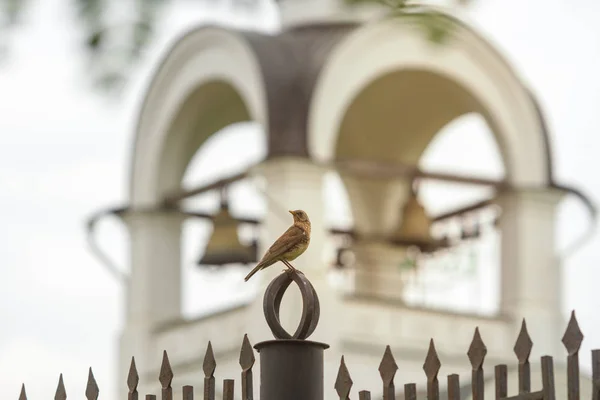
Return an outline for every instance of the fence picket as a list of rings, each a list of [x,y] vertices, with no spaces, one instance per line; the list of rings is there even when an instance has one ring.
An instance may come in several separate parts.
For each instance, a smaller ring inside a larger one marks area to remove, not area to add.
[[[541,389],[532,392],[530,357],[533,344],[527,329],[526,321],[523,319],[513,350],[518,362],[518,389],[516,395],[508,395],[508,367],[505,363],[494,367],[495,400],[555,400],[556,396],[554,361],[551,356],[541,356]],[[561,341],[567,352],[567,400],[581,400],[580,384],[579,353],[584,337],[573,311]],[[484,400],[485,387],[484,374],[484,363],[487,353],[487,348],[481,337],[479,329],[476,328],[467,353],[471,368],[471,392],[473,400]],[[241,368],[241,400],[253,400],[253,367],[256,361],[254,351],[247,335],[244,335],[239,355],[239,364]],[[422,367],[426,377],[426,400],[440,400],[438,374],[442,366],[432,338]],[[375,397],[384,400],[396,400],[394,379],[399,367],[388,344],[385,349],[378,368],[382,383],[382,397]],[[215,400],[215,377],[216,363],[211,342],[209,340],[203,362],[204,382],[203,400]],[[166,349],[163,354],[159,377],[161,388],[161,400],[173,400],[172,384],[174,376]],[[353,384],[344,356],[341,356],[335,387],[339,400],[350,400],[350,395]],[[591,400],[600,400],[600,349],[592,350],[592,393]],[[140,380],[134,356],[132,357],[127,378],[128,400],[139,400],[138,386]],[[447,400],[462,400],[459,374],[447,374]],[[87,400],[98,400],[100,391],[91,367],[89,367],[85,396]],[[404,400],[415,400],[425,394],[418,392],[416,383],[403,384],[404,390]],[[235,381],[231,379],[223,379],[223,400],[233,400],[235,396]],[[66,400],[67,396],[62,373],[60,374],[54,400]],[[194,387],[186,384],[182,389],[182,400],[194,400]],[[363,390],[358,393],[358,400],[371,400],[371,391]],[[27,400],[25,385],[22,384],[18,400]],[[156,400],[157,395],[147,394],[145,400]]]

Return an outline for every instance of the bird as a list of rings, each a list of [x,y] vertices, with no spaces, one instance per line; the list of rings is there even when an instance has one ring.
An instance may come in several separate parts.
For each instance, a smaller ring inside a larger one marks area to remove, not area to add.
[[[289,210],[293,217],[293,225],[288,228],[273,244],[265,253],[259,262],[243,280],[247,282],[255,273],[272,265],[279,261],[283,262],[292,272],[299,272],[289,263],[305,252],[309,245],[311,232],[311,223],[306,212],[302,210]]]

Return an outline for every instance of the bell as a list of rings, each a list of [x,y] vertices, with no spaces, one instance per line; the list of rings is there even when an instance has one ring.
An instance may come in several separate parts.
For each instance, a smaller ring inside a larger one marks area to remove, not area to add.
[[[344,247],[339,247],[336,251],[336,257],[333,266],[336,269],[342,269],[346,267],[346,263],[344,257],[345,253],[348,249]]]
[[[403,245],[415,245],[425,251],[429,248],[433,246],[435,241],[432,237],[430,233],[432,222],[421,203],[419,202],[417,194],[415,190],[411,190],[410,195],[402,211],[402,218],[400,226],[393,236],[393,241]]]
[[[228,264],[245,264],[257,262],[257,244],[255,240],[251,245],[244,245],[240,242],[237,231],[239,223],[230,215],[228,204],[223,196],[222,199],[220,209],[213,221],[213,231],[206,247],[204,254],[197,263],[199,265],[216,266],[220,266]]]

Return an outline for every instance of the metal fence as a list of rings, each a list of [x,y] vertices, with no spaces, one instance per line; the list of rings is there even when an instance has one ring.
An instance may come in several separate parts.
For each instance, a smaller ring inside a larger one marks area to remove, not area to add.
[[[320,312],[318,297],[313,287],[303,274],[283,273],[272,281],[265,293],[263,307],[266,319],[276,339],[255,344],[254,350],[246,334],[243,339],[239,359],[241,370],[240,384],[242,400],[253,400],[253,369],[256,349],[260,356],[261,365],[260,378],[260,400],[323,400],[325,390],[335,390],[340,400],[349,400],[353,383],[343,355],[334,388],[323,388],[323,352],[329,345],[306,340],[316,328]],[[530,358],[533,344],[524,319],[514,347],[518,372],[518,393],[508,395],[507,364],[495,365],[495,400],[555,400],[554,368],[552,356],[541,356],[542,382],[537,383],[542,389],[532,392]],[[567,353],[567,400],[580,400],[579,352],[583,336],[573,311],[562,340]],[[283,295],[293,281],[299,286],[303,301],[303,311],[297,331],[292,335],[285,331],[279,322],[279,309]],[[474,400],[484,400],[484,362],[487,351],[478,329],[476,327],[467,355],[472,368],[471,383],[471,393]],[[394,381],[398,367],[389,345],[385,349],[379,368],[382,384],[383,400],[399,400],[402,396],[397,396]],[[440,400],[438,373],[441,366],[432,338],[423,366],[426,383],[426,399],[431,400]],[[217,364],[209,340],[203,362],[204,379],[202,400],[215,400],[216,379],[214,375]],[[164,352],[158,379],[161,385],[160,400],[173,400],[172,380],[174,376],[166,350]],[[592,360],[592,400],[600,400],[600,350],[593,350],[591,354]],[[127,380],[129,400],[139,400],[138,386],[139,378],[134,357],[132,358]],[[459,374],[449,374],[447,378],[447,400],[461,400],[461,394]],[[90,367],[85,395],[88,400],[98,400],[99,389]],[[223,379],[222,384],[222,400],[233,400],[236,387],[234,379]],[[416,400],[418,396],[417,384],[408,382],[404,385],[403,396],[405,400]],[[54,400],[67,400],[67,395],[61,374]],[[182,387],[182,400],[194,400],[194,386],[187,385]],[[371,392],[367,390],[358,391],[358,400],[371,400]],[[19,400],[27,400],[26,390],[23,384]],[[145,400],[157,400],[157,394],[145,394]]]

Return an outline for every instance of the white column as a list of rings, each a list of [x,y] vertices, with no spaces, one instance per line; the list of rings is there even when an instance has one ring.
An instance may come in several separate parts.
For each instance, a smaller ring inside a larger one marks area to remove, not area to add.
[[[405,249],[397,247],[387,243],[377,242],[373,242],[367,243],[359,242],[351,246],[355,256],[354,271],[354,293],[362,296],[401,300],[404,298],[404,278],[401,268],[401,264],[407,256]]]
[[[343,180],[346,186],[350,199],[354,219],[355,229],[358,233],[368,236],[373,235],[390,236],[400,227],[402,215],[402,209],[409,194],[411,180],[407,179],[391,181],[387,180],[377,180],[343,176]],[[403,281],[400,264],[406,256],[405,251],[384,241],[360,242],[353,244],[353,251],[355,255],[354,284],[354,293],[361,295],[399,299],[403,297]]]
[[[185,216],[177,211],[165,212],[131,213],[122,218],[129,228],[131,248],[131,265],[130,280],[127,295],[126,318],[129,323],[155,325],[162,322],[178,318],[181,314],[181,242],[182,224]]]
[[[159,324],[177,319],[181,316],[181,233],[184,216],[176,211],[168,212],[133,212],[123,215],[122,219],[128,228],[130,239],[130,271],[126,294],[125,321],[120,343],[119,390],[125,390],[125,381],[129,367],[131,356],[135,356],[138,370],[141,378],[146,369],[154,370],[157,366],[148,364],[151,339],[154,328]]]
[[[369,234],[388,235],[395,231],[399,225],[403,206],[409,194],[410,186],[411,181],[409,179],[383,180],[359,178],[342,174],[341,176],[349,196],[356,230],[362,234]]]
[[[517,190],[508,192],[499,196],[499,205],[503,208],[500,220],[501,237],[501,312],[512,318],[515,326],[515,340],[522,318],[526,318],[528,330],[533,342],[532,361],[541,355],[547,354],[555,356],[564,354],[564,350],[560,341],[566,327],[562,312],[562,300],[563,286],[561,280],[561,266],[556,254],[556,212],[563,193],[554,189],[541,189],[537,190]]]
[[[304,158],[280,157],[265,162],[256,168],[255,175],[265,180],[267,211],[261,231],[259,257],[263,255],[266,250],[294,222],[288,210],[302,209],[307,213],[311,221],[311,241],[308,249],[291,264],[304,272],[315,288],[319,296],[322,316],[331,315],[324,310],[333,304],[332,291],[327,281],[327,272],[329,268],[324,259],[325,245],[328,236],[324,222],[323,178],[325,170]],[[260,282],[260,284],[254,306],[250,313],[257,341],[273,338],[263,318],[262,304],[264,290],[274,277],[278,275],[286,268],[284,264],[278,263],[254,275],[252,279]],[[293,283],[282,300],[281,313],[281,323],[292,335],[298,324],[301,311],[301,298],[296,287]],[[328,342],[332,339],[331,332],[327,326],[335,323],[334,318],[324,317],[320,321],[316,331],[310,339]]]

